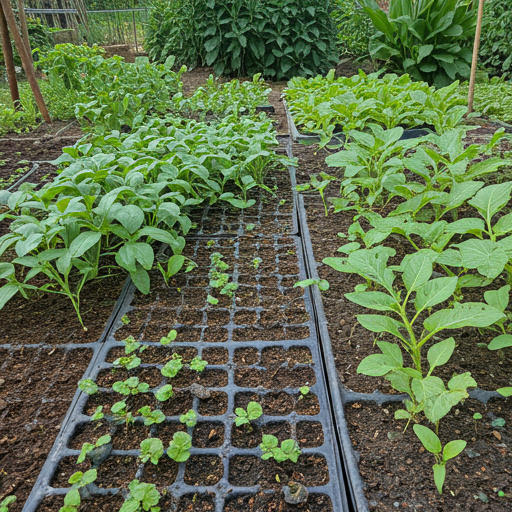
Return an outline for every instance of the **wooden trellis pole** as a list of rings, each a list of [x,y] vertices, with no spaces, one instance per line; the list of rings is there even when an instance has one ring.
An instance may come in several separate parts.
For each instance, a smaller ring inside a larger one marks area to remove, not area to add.
[[[32,57],[32,53],[30,43],[27,23],[23,0],[18,0],[18,12],[22,34],[26,50],[31,61],[33,61]]]
[[[36,78],[32,61],[28,55],[22,38],[18,30],[13,12],[9,0],[0,0],[0,4],[2,8],[4,16],[13,38],[19,55],[21,59],[23,67],[34,96],[37,105],[45,122],[51,123],[51,119],[42,95]],[[9,39],[8,34],[6,39]]]
[[[483,14],[484,0],[479,0],[478,12],[477,17],[477,22],[473,52],[472,65],[471,69],[469,89],[468,100],[468,113],[473,112],[474,94],[475,84],[478,59],[478,55],[481,35],[481,31]]]
[[[21,106],[18,86],[16,76],[13,53],[7,22],[1,4],[0,5],[0,36],[2,43],[2,48],[8,79],[11,97],[15,109],[18,110]]]

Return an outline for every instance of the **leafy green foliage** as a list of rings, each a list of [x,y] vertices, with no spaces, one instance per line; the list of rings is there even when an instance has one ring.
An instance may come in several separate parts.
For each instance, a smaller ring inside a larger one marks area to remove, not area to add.
[[[93,380],[89,379],[84,379],[86,380],[81,380],[79,383],[79,388],[83,391],[89,395],[92,395],[98,392],[99,388],[95,382]]]
[[[155,398],[159,401],[164,402],[162,401],[166,401],[169,399],[174,395],[172,387],[172,385],[166,384],[157,390],[155,394]]]
[[[160,500],[161,496],[159,492],[154,484],[143,483],[136,479],[129,484],[129,493],[119,512],[138,512],[143,511],[160,512],[160,507],[156,507]]]
[[[247,404],[247,411],[242,408],[237,408],[235,412],[236,414],[235,422],[236,426],[240,426],[245,424],[249,424],[250,422],[259,418],[263,414],[263,410],[260,404],[256,402],[252,401]]]
[[[164,346],[169,344],[176,339],[177,335],[177,331],[175,330],[171,330],[166,337],[162,337],[160,340],[160,344],[164,345]]]
[[[208,364],[209,363],[205,360],[201,359],[201,357],[197,356],[193,358],[189,364],[189,365],[191,369],[200,373],[203,371]]]
[[[69,483],[73,485],[64,498],[64,506],[60,508],[59,512],[77,512],[81,504],[81,499],[79,489],[80,489],[95,481],[97,477],[97,471],[95,468],[89,470],[84,473],[80,471],[76,472],[69,478]]]
[[[12,495],[8,496],[1,501],[0,504],[0,512],[9,512],[9,505],[10,505],[16,501],[16,496]]]
[[[144,419],[144,425],[148,426],[161,423],[165,420],[165,416],[162,411],[157,409],[152,411],[150,406],[144,406],[138,411]]]
[[[328,66],[336,61],[335,46],[335,27],[330,15],[330,6],[327,0],[304,0],[298,3],[293,0],[264,0],[260,1],[228,0],[171,1],[167,8],[160,9],[158,3],[152,15],[147,46],[151,57],[163,61],[170,54],[180,55],[185,64],[196,65],[199,61],[213,67],[217,75],[247,75],[262,72],[264,76],[279,80],[296,75],[309,76],[326,70]]]
[[[141,453],[140,457],[142,462],[144,463],[150,460],[152,464],[157,465],[160,458],[164,454],[164,449],[162,441],[158,438],[149,438],[142,441],[140,446],[141,448]]]
[[[187,427],[194,427],[197,423],[197,417],[196,413],[194,409],[190,409],[186,414],[181,415],[179,419],[181,423],[185,423]]]
[[[140,383],[138,377],[131,377],[123,381],[118,381],[114,383],[112,387],[114,391],[124,395],[135,395],[139,393],[147,393],[149,390],[149,384],[145,383]]]
[[[192,439],[190,435],[184,432],[179,431],[173,434],[173,439],[170,443],[167,452],[168,456],[172,459],[177,462],[184,462],[188,460],[190,456],[190,449],[192,445]]]
[[[104,435],[97,440],[95,444],[89,443],[84,443],[77,461],[78,464],[82,463],[85,459],[88,453],[89,453],[95,449],[111,442],[111,435]]]
[[[471,46],[476,24],[476,9],[469,2],[462,0],[418,0],[414,2],[405,2],[401,0],[390,0],[388,14],[381,10],[374,0],[361,0],[361,4],[377,29],[377,33],[370,40],[369,50],[372,58],[384,61],[396,69],[410,74],[414,79],[424,81],[442,88],[460,77],[465,78],[469,77],[472,54]]]
[[[445,466],[447,461],[455,457],[461,453],[467,445],[466,441],[460,440],[451,441],[445,445],[444,449],[442,448],[440,440],[435,433],[428,428],[421,425],[415,424],[413,429],[425,448],[425,449],[434,454],[437,463],[433,466],[434,480],[439,494],[442,494],[442,490],[444,483],[446,472]]]
[[[484,5],[484,13],[482,29],[482,34],[479,55],[487,71],[493,76],[499,76],[510,79],[512,75],[512,33],[510,29],[512,25],[512,2],[509,0],[488,0]]]
[[[262,451],[262,459],[267,460],[273,457],[277,463],[289,460],[296,463],[301,452],[296,441],[292,439],[289,439],[282,442],[280,447],[277,437],[271,435],[263,435],[262,442],[259,447]]]

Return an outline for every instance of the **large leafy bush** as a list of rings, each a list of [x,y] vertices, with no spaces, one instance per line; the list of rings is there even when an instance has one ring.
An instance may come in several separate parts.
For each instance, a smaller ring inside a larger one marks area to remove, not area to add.
[[[484,18],[480,54],[484,65],[491,75],[502,75],[506,78],[512,78],[512,0],[489,0],[484,5]]]
[[[182,63],[194,65],[200,62],[213,67],[217,74],[234,75],[244,75],[262,72],[265,76],[277,79],[294,76],[311,76],[319,72],[327,71],[336,59],[336,29],[330,15],[330,2],[326,0],[304,0],[299,3],[292,0],[177,0],[173,8],[153,10],[150,26],[150,32],[146,46],[150,57],[162,61],[170,54],[175,54]]]
[[[370,40],[370,53],[373,58],[386,61],[395,69],[406,72],[415,79],[424,81],[437,86],[445,86],[459,78],[465,78],[469,76],[472,53],[470,48],[476,22],[476,11],[472,7],[472,3],[466,0],[418,0],[414,2],[399,0],[391,0],[388,15],[378,7],[374,0],[361,0],[361,3],[373,22],[378,31]]]

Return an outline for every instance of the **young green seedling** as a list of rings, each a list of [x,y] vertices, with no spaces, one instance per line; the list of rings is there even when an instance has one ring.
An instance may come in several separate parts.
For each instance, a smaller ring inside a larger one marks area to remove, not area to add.
[[[260,264],[261,264],[263,260],[261,258],[258,257],[254,259],[253,258],[252,265],[255,269],[258,269]]]
[[[140,459],[144,463],[150,460],[152,464],[157,465],[159,460],[164,453],[164,449],[162,441],[158,438],[149,438],[142,441],[140,445],[141,451]]]
[[[114,416],[116,424],[118,422],[125,422],[127,428],[130,423],[133,423],[133,417],[131,412],[129,412],[125,401],[118,401],[111,407],[111,411]]]
[[[130,322],[129,316],[125,315],[121,318],[121,320],[124,325],[128,325]]]
[[[112,387],[114,391],[124,395],[135,395],[139,393],[148,393],[150,388],[148,383],[140,383],[138,377],[131,377],[123,381],[118,381],[114,383]]]
[[[172,385],[166,384],[157,390],[155,394],[155,398],[159,401],[162,402],[166,401],[172,397],[174,395]]]
[[[190,456],[190,448],[192,447],[191,436],[184,432],[178,431],[173,435],[173,439],[170,443],[167,453],[170,458],[177,462],[184,462],[188,460]]]
[[[123,367],[127,370],[136,369],[141,363],[141,359],[133,353],[130,355],[125,357],[121,357],[117,359],[113,362],[113,367]]]
[[[10,505],[16,501],[17,497],[13,495],[9,496],[8,496],[0,502],[0,512],[9,512],[8,509],[9,505]]]
[[[144,419],[144,426],[148,426],[161,423],[165,420],[165,416],[161,410],[151,410],[151,406],[145,406],[140,408],[138,412]]]
[[[446,474],[446,462],[460,454],[467,445],[466,441],[460,440],[451,441],[445,445],[444,450],[438,437],[433,431],[428,428],[418,424],[414,424],[413,429],[416,434],[425,448],[425,449],[434,454],[437,463],[433,466],[434,480],[439,494],[442,494],[442,490]]]
[[[475,430],[476,433],[477,431],[477,420],[481,420],[482,419],[482,415],[480,413],[476,413],[473,415]]]
[[[255,226],[255,224],[250,223],[246,225],[246,230],[249,232],[253,230],[254,230]]]
[[[329,289],[329,282],[323,279],[305,279],[307,280],[300,281],[294,284],[294,288],[296,287],[300,287],[304,288],[308,286],[314,285],[316,284],[321,291],[325,291]]]
[[[179,372],[183,367],[182,358],[178,353],[174,353],[171,360],[167,362],[161,370],[162,375],[169,378],[174,378]]]
[[[189,365],[191,369],[196,371],[200,374],[205,368],[208,364],[208,362],[202,359],[198,356],[196,356],[190,361]]]
[[[305,385],[306,386],[302,386],[299,390],[301,395],[299,398],[300,399],[306,398],[310,391],[310,390],[309,386]]]
[[[162,337],[160,340],[160,344],[165,345],[163,346],[170,344],[171,342],[176,340],[177,336],[177,331],[175,330],[171,330],[166,337]]]
[[[262,442],[259,446],[263,453],[261,458],[265,460],[273,458],[278,462],[283,462],[290,459],[292,462],[296,463],[301,452],[296,441],[292,439],[289,439],[282,442],[280,448],[278,440],[274,435],[263,435]]]
[[[210,295],[208,295],[207,298],[207,302],[212,305],[217,305],[219,302],[220,301],[216,298]]]
[[[97,440],[95,444],[88,443],[84,443],[77,461],[77,465],[78,464],[82,463],[85,459],[88,453],[89,453],[95,449],[100,447],[111,442],[111,435],[104,435]]]
[[[252,426],[251,428],[250,422],[255,420],[262,416],[263,412],[261,405],[256,402],[252,401],[247,404],[247,411],[242,408],[237,408],[235,411],[236,416],[235,421],[236,426],[246,425],[247,431],[252,431]]]
[[[192,409],[191,409],[185,414],[180,416],[179,420],[181,421],[179,422],[186,424],[187,427],[194,427],[197,423],[197,417],[196,412]]]
[[[143,345],[132,336],[131,335],[124,339],[123,342],[125,346],[125,355],[129,355],[138,350],[140,351],[138,352],[142,352],[148,347]]]
[[[81,380],[79,383],[79,388],[84,392],[89,395],[92,395],[98,392],[99,388],[98,386],[93,380],[89,379],[84,379],[86,380]]]
[[[124,503],[119,512],[139,512],[143,511],[160,512],[161,508],[157,506],[161,498],[160,492],[156,488],[155,484],[141,483],[136,479],[129,484],[129,493]]]
[[[98,406],[95,411],[91,417],[91,421],[98,421],[104,418],[103,407],[104,406]]]
[[[81,504],[81,501],[79,489],[83,488],[96,480],[97,476],[97,469],[91,469],[83,473],[81,471],[75,472],[69,479],[69,483],[73,485],[64,498],[64,506],[60,508],[59,512],[77,512]]]
[[[179,272],[182,268],[187,258],[182,255],[174,255],[167,261],[167,270],[165,270],[161,264],[157,262],[157,265],[162,275],[167,286],[169,286],[169,282],[170,278]],[[186,267],[185,272],[189,272],[198,265],[189,260],[188,266]]]

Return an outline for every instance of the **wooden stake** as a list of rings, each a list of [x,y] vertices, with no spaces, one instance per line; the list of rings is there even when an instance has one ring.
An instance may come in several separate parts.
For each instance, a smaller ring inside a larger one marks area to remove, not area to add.
[[[18,0],[18,7],[20,24],[23,38],[26,50],[29,57],[32,62],[33,62],[29,36],[27,23],[25,11],[23,3],[23,0]]]
[[[481,35],[481,31],[483,14],[484,0],[479,0],[478,12],[477,17],[477,22],[473,52],[472,64],[470,78],[468,101],[468,113],[471,113],[473,110],[474,94],[476,74],[478,59],[478,55]]]
[[[16,76],[13,53],[7,22],[3,12],[2,6],[0,4],[0,36],[2,43],[2,49],[4,57],[10,91],[12,101],[13,101],[15,110],[20,110],[21,105],[18,86]]]
[[[0,4],[2,7],[5,18],[16,45],[17,50],[22,62],[23,67],[34,96],[37,105],[45,122],[51,124],[51,119],[39,87],[36,77],[32,61],[27,54],[23,40],[18,30],[13,12],[9,0],[0,0]]]

